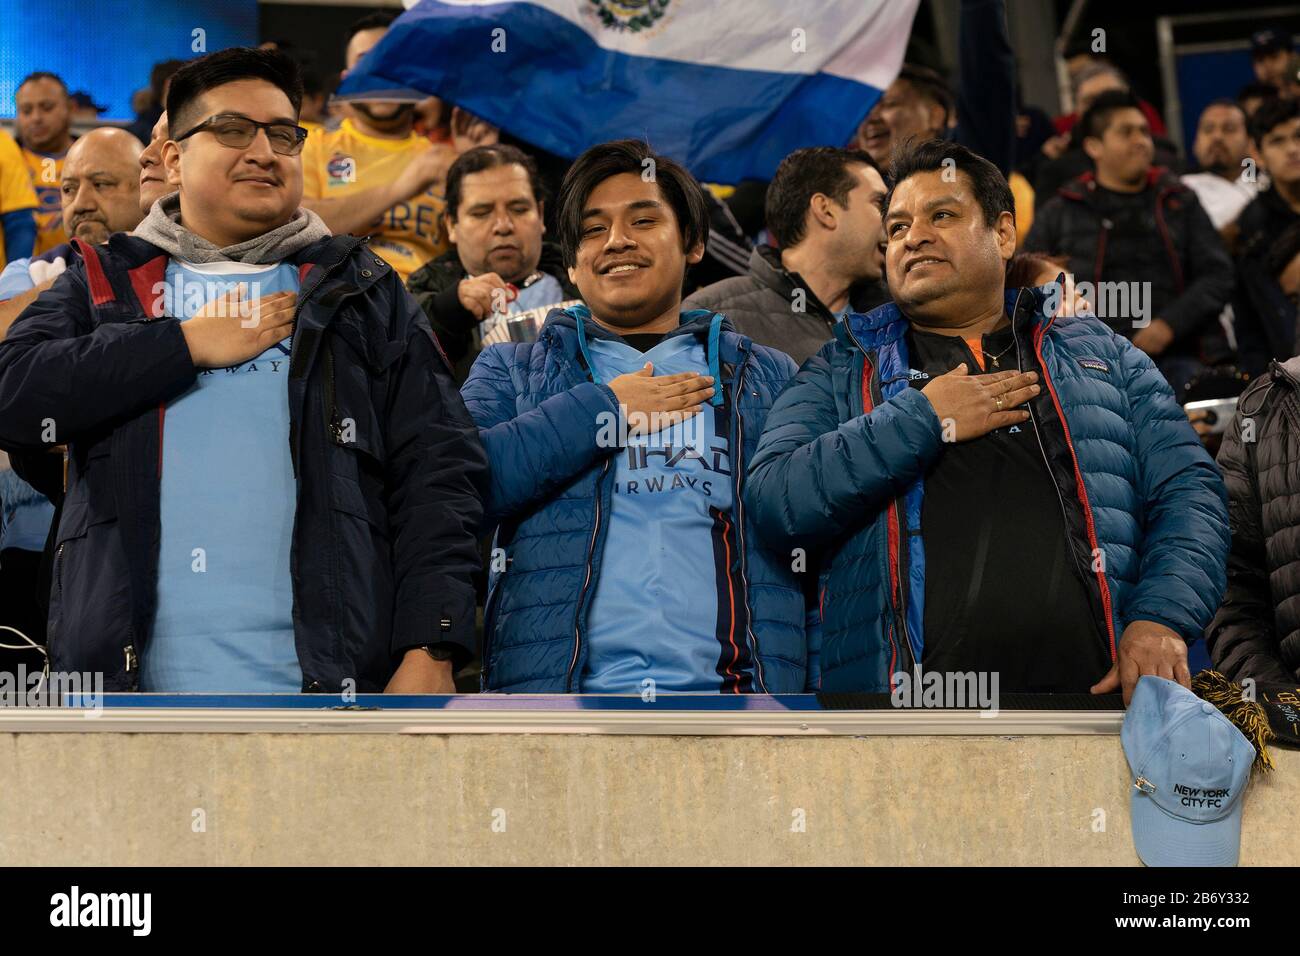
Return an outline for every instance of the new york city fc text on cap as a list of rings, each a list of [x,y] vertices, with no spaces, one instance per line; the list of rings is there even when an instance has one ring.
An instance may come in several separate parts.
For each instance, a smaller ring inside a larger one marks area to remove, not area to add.
[[[1132,773],[1131,816],[1133,839],[1139,856],[1147,866],[1234,866],[1238,863],[1243,799],[1256,752],[1247,738],[1215,707],[1172,680],[1144,675],[1139,681],[1122,727],[1121,740]]]

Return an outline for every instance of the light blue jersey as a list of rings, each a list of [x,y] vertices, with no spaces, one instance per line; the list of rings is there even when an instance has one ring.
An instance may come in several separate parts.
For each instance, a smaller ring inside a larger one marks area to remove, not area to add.
[[[141,690],[161,692],[299,692],[303,681],[294,643],[290,555],[296,493],[290,457],[287,382],[291,340],[285,339],[253,360],[230,368],[203,369],[192,387],[165,407],[162,443],[158,601],[153,633],[142,655]],[[166,270],[166,314],[188,320],[201,304],[221,297],[243,281],[254,298],[300,287],[298,269],[289,263],[259,267],[230,262],[199,265],[172,261]]]
[[[647,436],[631,437],[614,459],[614,489],[602,562],[587,621],[587,659],[580,683],[584,693],[640,693],[652,686],[658,692],[718,692],[740,681],[738,662],[745,636],[719,617],[719,589],[728,588],[726,568],[733,556],[733,490],[729,441],[729,417],[725,407],[706,404],[698,415]],[[693,335],[676,335],[643,353],[622,342],[590,338],[587,347],[599,379],[605,382],[652,362],[656,377],[687,371],[710,375],[705,349]]]
[[[559,282],[551,275],[542,272],[541,278],[519,290],[517,298],[508,305],[510,314],[531,310],[530,309],[556,305],[566,298]]]

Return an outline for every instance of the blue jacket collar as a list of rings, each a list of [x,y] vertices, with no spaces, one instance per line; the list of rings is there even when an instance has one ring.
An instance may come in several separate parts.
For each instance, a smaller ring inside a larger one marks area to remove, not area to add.
[[[711,335],[717,343],[717,354],[722,363],[736,364],[742,360],[753,344],[750,339],[737,331],[725,315],[702,309],[694,309],[681,312],[679,328],[667,334],[673,336],[685,334],[696,335],[707,341]],[[583,319],[584,333],[590,339],[615,340],[619,337],[592,320],[589,308],[582,303],[563,309],[554,309],[548,314],[541,331],[543,335],[549,330],[567,330],[576,333],[578,317]],[[714,355],[714,349],[710,347],[710,356]],[[720,321],[714,322],[715,314]]]
[[[845,347],[876,351],[898,341],[907,331],[907,319],[895,302],[889,302],[865,314],[849,312],[836,329],[836,337]],[[1053,316],[1045,314],[1044,308],[1048,301],[1049,285],[1041,288],[1007,288],[1004,295],[1006,313],[1013,317],[1013,325],[1018,329],[1033,328],[1045,322],[1050,326]]]

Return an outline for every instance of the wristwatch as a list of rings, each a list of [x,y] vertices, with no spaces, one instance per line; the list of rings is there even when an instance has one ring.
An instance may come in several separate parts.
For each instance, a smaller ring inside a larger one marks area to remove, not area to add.
[[[447,661],[452,661],[456,656],[456,645],[448,643],[437,643],[439,644],[424,645],[420,647],[434,660],[440,662]]]

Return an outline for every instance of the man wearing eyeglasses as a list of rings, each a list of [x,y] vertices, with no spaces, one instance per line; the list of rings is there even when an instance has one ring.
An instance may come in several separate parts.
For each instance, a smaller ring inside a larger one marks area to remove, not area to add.
[[[273,51],[234,48],[192,61],[173,77],[166,106],[172,137],[161,148],[166,180],[179,191],[160,200],[133,235],[114,235],[105,247],[80,246],[82,258],[18,318],[0,349],[0,444],[22,459],[58,442],[69,445],[67,491],[57,539],[49,624],[52,670],[103,672],[106,689],[170,692],[451,691],[453,668],[473,647],[475,539],[486,460],[424,315],[388,265],[355,236],[331,237],[317,215],[301,208],[301,81],[291,59]]]

